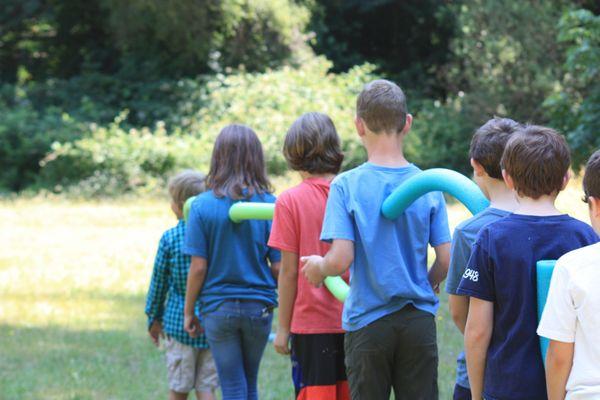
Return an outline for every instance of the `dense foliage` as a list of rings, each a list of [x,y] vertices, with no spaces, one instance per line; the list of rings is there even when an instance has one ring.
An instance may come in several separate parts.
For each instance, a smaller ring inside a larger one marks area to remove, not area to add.
[[[257,132],[264,146],[269,171],[278,175],[287,169],[281,151],[284,135],[294,119],[303,113],[316,110],[327,113],[333,118],[342,137],[346,154],[345,167],[353,166],[364,160],[364,153],[354,132],[353,123],[354,100],[362,85],[371,79],[372,66],[356,67],[346,73],[329,75],[330,63],[321,58],[315,58],[301,69],[285,68],[270,73],[247,73],[228,76],[218,75],[204,84],[205,92],[197,99],[184,102],[180,108],[188,110],[187,118],[169,122],[159,122],[154,129],[127,129],[126,114],[121,115],[106,127],[92,125],[87,127],[83,137],[67,143],[53,145],[52,150],[43,161],[38,184],[47,186],[56,191],[62,191],[76,184],[76,190],[85,195],[106,194],[139,190],[147,191],[164,182],[160,180],[175,170],[190,167],[206,170],[215,137],[225,125],[236,122],[248,124]]]
[[[352,122],[356,94],[367,80],[383,76],[397,81],[407,92],[415,122],[406,144],[407,156],[423,168],[442,166],[468,173],[467,149],[473,129],[494,115],[509,116],[520,121],[549,124],[567,135],[577,167],[600,145],[600,5],[588,0],[561,0],[516,2],[508,0],[379,0],[366,2],[355,0],[130,0],[5,0],[0,17],[0,191],[46,188],[57,192],[72,191],[90,195],[153,190],[163,184],[166,176],[185,166],[205,169],[215,135],[228,123],[242,122],[255,129],[264,143],[270,173],[279,174],[287,169],[281,154],[282,138],[292,121],[302,113],[315,110],[330,113],[343,139],[347,169],[365,159]]]

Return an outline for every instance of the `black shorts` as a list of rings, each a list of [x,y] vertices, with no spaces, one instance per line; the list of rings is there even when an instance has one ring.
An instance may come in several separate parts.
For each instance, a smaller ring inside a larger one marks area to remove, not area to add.
[[[296,393],[296,398],[300,400],[350,400],[344,361],[344,334],[293,334],[291,340],[292,375]]]
[[[438,400],[437,376],[438,360],[435,320],[433,314],[417,309],[410,304],[398,311],[385,316],[358,330],[346,333],[345,347],[347,371],[352,400],[389,400],[391,389],[393,388],[396,400]]]

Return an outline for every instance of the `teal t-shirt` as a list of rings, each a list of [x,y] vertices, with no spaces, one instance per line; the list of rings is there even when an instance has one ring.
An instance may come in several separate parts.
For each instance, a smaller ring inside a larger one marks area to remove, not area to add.
[[[387,220],[381,213],[381,205],[390,193],[408,178],[422,171],[412,164],[405,167],[392,168],[366,163],[340,175],[332,182],[326,209],[321,239],[327,241],[342,239],[353,241],[355,246],[354,261],[350,268],[350,293],[344,305],[342,322],[343,328],[348,331],[355,331],[382,317],[397,311],[409,304],[435,315],[438,305],[438,300],[428,281],[427,256],[428,245],[437,246],[450,241],[446,207],[443,194],[439,192],[428,193],[417,200],[396,220]]]
[[[237,202],[227,197],[216,197],[211,190],[196,197],[191,206],[185,237],[183,252],[191,256],[197,256],[207,259],[207,274],[200,294],[201,312],[206,313],[214,311],[225,300],[239,299],[261,301],[268,305],[277,305],[276,283],[270,268],[270,263],[279,262],[281,258],[280,252],[267,246],[271,228],[271,221],[249,220],[238,223],[232,222],[229,217],[229,208]],[[275,203],[275,197],[268,193],[252,195],[247,201]]]
[[[448,294],[458,295],[457,291],[471,254],[472,247],[480,230],[486,225],[509,215],[508,211],[498,209],[490,207],[458,225],[455,230],[452,240],[451,257],[449,269],[445,289]],[[470,388],[467,371],[464,351],[461,351],[457,358],[457,374],[456,383],[465,388]]]

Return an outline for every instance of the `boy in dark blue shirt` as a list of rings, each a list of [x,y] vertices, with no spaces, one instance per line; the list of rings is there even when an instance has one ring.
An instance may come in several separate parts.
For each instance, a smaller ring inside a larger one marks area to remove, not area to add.
[[[536,332],[537,323],[536,300],[536,261],[543,259],[555,259],[572,250],[594,243],[599,239],[590,226],[559,212],[554,205],[558,193],[566,186],[570,161],[569,150],[564,138],[552,129],[529,125],[509,140],[502,158],[503,175],[508,187],[515,191],[519,204],[514,213],[483,228],[478,236],[457,293],[471,297],[465,333],[465,345],[471,394],[474,400],[536,400],[547,399],[544,368]]]
[[[466,269],[473,245],[480,230],[487,225],[509,215],[518,205],[513,191],[507,187],[503,179],[500,163],[506,144],[513,134],[523,127],[520,124],[508,118],[495,118],[491,119],[477,130],[472,139],[469,153],[475,181],[485,195],[490,201],[490,207],[458,225],[455,230],[452,238],[451,257],[446,286],[450,311],[453,319],[460,332],[464,333],[469,307],[469,296],[458,295],[458,288],[462,277]],[[461,351],[457,359],[457,377],[454,391],[453,400],[471,400],[471,394],[467,372],[465,354]]]

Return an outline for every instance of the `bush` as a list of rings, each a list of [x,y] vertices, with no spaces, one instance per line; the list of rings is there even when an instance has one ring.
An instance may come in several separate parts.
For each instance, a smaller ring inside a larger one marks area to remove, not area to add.
[[[578,10],[571,12],[565,13],[560,22],[558,40],[568,45],[563,77],[545,103],[546,110],[553,125],[566,134],[572,148],[574,167],[580,167],[593,152],[600,147],[600,68],[600,17],[586,10]]]
[[[51,108],[44,113],[37,112],[27,100],[20,99],[15,105],[10,106],[0,101],[0,148],[0,187],[14,191],[21,190],[35,181],[40,169],[39,162],[46,154],[54,141],[69,141],[80,136],[82,126],[65,113],[55,108]],[[9,86],[3,88],[3,92],[15,89]]]
[[[243,123],[254,129],[262,140],[265,151],[269,172],[275,174],[282,174],[287,167],[282,154],[283,139],[292,122],[303,113],[314,111],[326,113],[332,118],[341,137],[345,155],[344,168],[349,168],[365,160],[365,154],[355,133],[353,118],[355,111],[355,99],[365,83],[374,78],[371,74],[374,66],[368,65],[355,67],[346,73],[336,74],[327,73],[332,63],[320,57],[309,60],[300,68],[285,67],[281,69],[258,74],[244,73],[228,76],[220,75],[208,82],[205,106],[193,117],[188,127],[190,131],[199,136],[203,141],[211,143],[224,126],[231,123]]]
[[[42,171],[39,181],[40,186],[47,187],[55,192],[65,191],[85,196],[114,195],[131,192],[146,192],[163,190],[166,178],[176,170],[187,168],[207,169],[211,149],[208,144],[191,137],[184,137],[178,133],[168,136],[163,125],[159,123],[153,131],[147,128],[125,130],[119,125],[125,117],[124,113],[106,127],[91,125],[89,135],[73,142],[61,143],[56,142],[52,146],[52,152],[41,161]]]
[[[423,169],[439,167],[450,168],[467,175],[471,173],[468,154],[471,137],[476,128],[464,110],[462,96],[443,103],[436,101],[428,100],[414,101],[414,120],[412,129],[406,139],[405,146],[405,152],[408,159]]]

